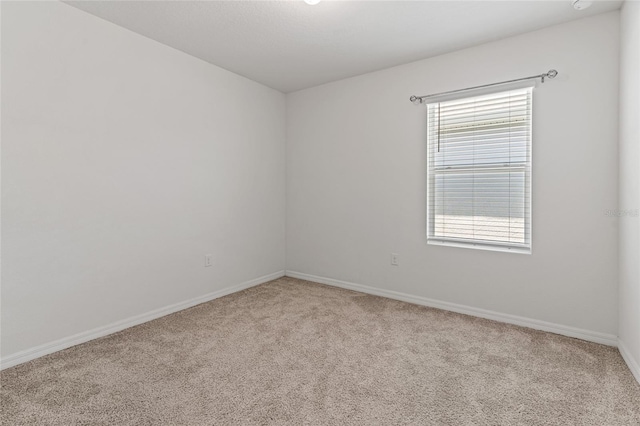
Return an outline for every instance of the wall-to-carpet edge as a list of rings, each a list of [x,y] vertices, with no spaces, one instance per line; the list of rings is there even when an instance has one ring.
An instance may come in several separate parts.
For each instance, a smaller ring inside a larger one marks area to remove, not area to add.
[[[284,271],[278,271],[273,273],[263,276],[191,299],[157,309],[100,327],[70,336],[10,355],[0,360],[0,369],[4,369],[18,365],[43,356],[123,330],[200,304],[270,281],[284,276]]]

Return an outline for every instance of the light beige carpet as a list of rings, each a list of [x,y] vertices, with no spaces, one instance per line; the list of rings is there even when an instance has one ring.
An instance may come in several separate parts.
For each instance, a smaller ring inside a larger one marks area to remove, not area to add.
[[[640,425],[640,389],[616,349],[561,336],[287,278],[282,278],[1,372],[2,425],[249,425],[253,424],[340,425]]]

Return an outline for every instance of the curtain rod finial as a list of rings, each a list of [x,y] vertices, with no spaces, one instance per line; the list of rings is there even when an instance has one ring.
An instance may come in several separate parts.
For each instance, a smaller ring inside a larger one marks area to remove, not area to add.
[[[546,77],[547,78],[552,79],[556,77],[558,74],[557,70],[553,69],[551,69],[546,73],[541,75],[541,82],[544,83]]]

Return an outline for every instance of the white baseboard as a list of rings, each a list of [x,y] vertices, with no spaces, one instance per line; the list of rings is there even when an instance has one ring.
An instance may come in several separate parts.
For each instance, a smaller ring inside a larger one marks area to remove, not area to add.
[[[640,363],[633,357],[625,344],[622,340],[618,339],[618,348],[624,360],[631,371],[635,378],[640,385]]]
[[[612,346],[618,346],[621,355],[640,384],[640,364],[633,358],[623,342],[613,335],[576,328],[518,316],[501,313],[407,294],[318,276],[291,271],[279,271],[236,285],[232,286],[185,301],[164,307],[101,327],[67,337],[4,357],[0,361],[0,370],[12,367],[49,354],[153,320],[263,283],[279,278],[285,275],[291,277],[325,284],[360,292],[445,310],[527,327]]]
[[[18,365],[37,358],[98,338],[180,311],[248,288],[285,276],[285,271],[279,271],[274,273],[263,276],[207,294],[132,317],[70,336],[7,356],[0,360],[0,370]]]
[[[483,318],[530,328],[562,335],[611,346],[617,346],[618,342],[616,335],[582,329],[564,325],[508,314],[447,302],[369,286],[287,270],[286,276],[320,283],[351,290],[416,304]]]

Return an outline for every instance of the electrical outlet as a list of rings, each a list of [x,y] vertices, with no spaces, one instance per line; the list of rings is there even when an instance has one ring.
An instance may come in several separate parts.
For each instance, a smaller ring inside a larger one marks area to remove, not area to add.
[[[399,255],[396,253],[392,253],[391,256],[391,265],[395,266],[399,266]]]
[[[213,258],[212,254],[206,254],[205,257],[205,262],[204,266],[207,267],[208,267],[212,266],[213,262]]]

